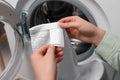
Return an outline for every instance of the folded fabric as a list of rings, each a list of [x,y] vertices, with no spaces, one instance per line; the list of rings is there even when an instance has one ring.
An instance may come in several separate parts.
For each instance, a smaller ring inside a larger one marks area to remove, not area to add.
[[[33,51],[40,47],[41,46],[46,44],[44,43],[48,44],[52,44],[56,46],[63,47],[64,47],[64,42],[63,29],[59,27],[59,26],[58,22],[52,22],[54,23],[50,23],[42,24],[32,27],[30,30],[31,39]]]

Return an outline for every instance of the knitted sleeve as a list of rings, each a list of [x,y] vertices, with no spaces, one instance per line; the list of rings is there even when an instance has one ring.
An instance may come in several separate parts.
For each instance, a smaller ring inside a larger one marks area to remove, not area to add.
[[[96,47],[95,52],[97,55],[98,55],[108,63],[115,69],[118,71],[120,71],[120,37],[115,36],[107,32],[106,33],[103,38],[99,45]]]

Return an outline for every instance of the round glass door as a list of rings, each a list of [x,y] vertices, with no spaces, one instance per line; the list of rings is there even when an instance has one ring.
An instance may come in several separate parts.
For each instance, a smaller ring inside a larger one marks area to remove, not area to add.
[[[7,23],[3,21],[0,21],[0,79],[3,80],[1,79],[6,80],[8,80],[11,76],[16,75],[13,73],[16,73],[18,69],[17,69],[20,64],[20,57],[22,53],[23,49],[23,44],[20,36],[17,31],[16,31]]]
[[[0,1],[0,80],[13,80],[13,79],[18,71],[19,69],[19,68],[21,61],[21,56],[23,52],[23,42],[20,34],[18,30],[17,31],[17,26],[19,19],[16,15],[14,10],[8,3],[4,1]]]
[[[4,28],[4,23],[0,22],[0,73],[2,73],[7,65],[10,59],[11,55],[11,51],[9,46],[9,42],[8,41],[6,32]]]

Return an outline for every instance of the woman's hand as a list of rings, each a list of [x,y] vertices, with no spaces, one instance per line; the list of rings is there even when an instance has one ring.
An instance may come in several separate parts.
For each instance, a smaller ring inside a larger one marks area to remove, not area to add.
[[[32,63],[33,69],[35,73],[37,80],[56,80],[56,73],[57,75],[56,71],[57,67],[57,63],[61,61],[63,57],[63,49],[58,47],[56,47],[52,45],[48,45],[44,46],[40,48],[33,53],[31,57],[31,61]]]
[[[66,17],[60,20],[59,19],[59,23],[60,27],[61,27],[65,29],[66,29],[67,33],[68,33],[69,37],[77,39],[83,41],[83,42],[92,43],[96,45],[98,45],[101,40],[103,37],[105,33],[105,31],[99,28],[83,19],[77,16],[72,16],[70,17]]]

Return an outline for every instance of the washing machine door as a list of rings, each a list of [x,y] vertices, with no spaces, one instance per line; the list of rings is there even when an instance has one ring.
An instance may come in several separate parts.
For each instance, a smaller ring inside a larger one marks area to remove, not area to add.
[[[18,29],[17,25],[19,21],[19,19],[14,11],[14,10],[7,2],[0,0],[0,80],[13,80],[14,77],[18,71],[16,70],[19,70],[19,66],[21,61],[20,59],[22,54],[23,48],[23,44],[22,37],[21,37],[19,32]]]

